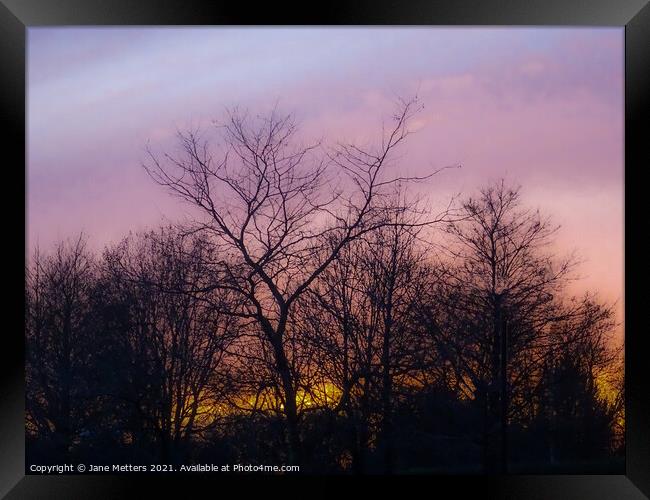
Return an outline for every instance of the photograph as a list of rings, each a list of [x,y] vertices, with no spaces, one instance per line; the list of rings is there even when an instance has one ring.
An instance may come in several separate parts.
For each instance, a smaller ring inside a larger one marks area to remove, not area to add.
[[[626,474],[625,319],[625,26],[30,26],[26,29],[25,78],[25,475],[203,473],[216,476]]]

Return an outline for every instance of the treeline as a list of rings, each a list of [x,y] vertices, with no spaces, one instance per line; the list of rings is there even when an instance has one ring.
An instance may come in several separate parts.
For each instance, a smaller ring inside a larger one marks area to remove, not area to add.
[[[228,155],[219,160],[194,132],[179,136],[184,157],[165,156],[166,164],[152,153],[149,173],[205,214],[195,222],[130,236],[97,255],[87,249],[84,237],[31,257],[26,272],[26,422],[28,463],[215,463],[300,464],[302,472],[327,473],[617,471],[622,467],[624,418],[622,347],[613,344],[616,323],[612,308],[589,293],[577,299],[566,292],[576,262],[554,255],[555,228],[545,216],[522,205],[518,189],[496,182],[438,216],[407,200],[402,185],[417,178],[381,176],[389,154],[408,134],[406,127],[414,103],[404,103],[377,151],[341,144],[327,154],[328,163],[307,161],[313,147],[295,147],[293,121],[273,114],[255,127],[241,114],[233,113],[221,130]],[[328,188],[325,164],[348,174],[346,188]]]

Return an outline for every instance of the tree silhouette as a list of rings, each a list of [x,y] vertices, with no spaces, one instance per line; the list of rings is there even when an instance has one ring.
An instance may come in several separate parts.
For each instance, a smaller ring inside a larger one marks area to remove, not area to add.
[[[502,473],[507,471],[508,457],[508,428],[512,422],[528,418],[530,391],[546,359],[554,354],[552,346],[565,346],[570,341],[559,336],[555,325],[585,313],[581,304],[563,308],[560,300],[575,264],[572,258],[562,260],[554,257],[550,249],[557,228],[537,212],[521,208],[519,190],[510,188],[502,181],[482,190],[478,199],[470,198],[461,205],[462,220],[448,224],[446,229],[451,239],[447,248],[451,261],[439,271],[440,277],[437,292],[441,298],[437,311],[430,311],[426,320],[439,350],[454,367],[456,376],[479,405],[483,414],[482,440],[484,468],[491,471],[496,464]]]
[[[115,366],[123,366],[116,373],[126,378],[117,382],[119,392],[114,394],[117,398],[131,403],[141,417],[141,432],[153,432],[160,442],[162,463],[180,463],[192,435],[208,429],[218,418],[218,408],[229,386],[225,365],[226,351],[238,334],[237,319],[222,312],[231,304],[228,294],[221,290],[197,293],[197,289],[204,287],[209,270],[204,263],[215,258],[210,245],[199,237],[189,237],[169,229],[124,239],[116,248],[106,250],[104,279],[105,305],[120,307],[126,312],[125,322],[111,339],[116,347],[109,361]]]
[[[437,214],[408,192],[408,184],[430,178],[392,175],[396,150],[409,136],[408,123],[420,106],[414,101],[400,101],[390,126],[384,129],[377,146],[301,144],[294,118],[277,113],[255,118],[235,108],[216,129],[218,142],[208,143],[197,130],[179,134],[180,153],[151,153],[146,168],[153,179],[192,206],[192,220],[129,236],[98,253],[90,252],[83,236],[42,253],[36,250],[26,267],[26,423],[28,463],[140,463],[147,464],[240,463],[297,464],[306,473],[612,472],[620,470],[625,444],[623,350],[616,343],[617,323],[613,308],[594,293],[572,298],[567,285],[575,278],[576,258],[558,255],[552,220],[523,205],[520,189],[499,180]]]
[[[283,411],[286,418],[288,445],[291,462],[297,462],[300,448],[299,417],[296,400],[299,384],[298,375],[292,368],[292,354],[286,333],[294,304],[348,244],[366,234],[392,223],[387,215],[402,208],[392,206],[386,196],[396,184],[418,178],[390,177],[385,173],[392,151],[409,136],[408,121],[419,108],[416,100],[400,101],[391,127],[381,138],[378,148],[364,148],[351,144],[340,144],[325,155],[316,155],[319,144],[301,146],[296,139],[297,128],[291,116],[280,116],[275,110],[268,116],[254,119],[236,109],[228,114],[225,124],[219,126],[221,146],[217,154],[196,132],[180,133],[181,156],[150,154],[150,162],[144,166],[154,180],[198,209],[204,217],[196,220],[191,230],[206,233],[225,258],[214,267],[212,288],[228,289],[239,296],[241,307],[227,311],[244,319],[254,319],[261,333],[261,340],[271,348],[280,385]]]
[[[72,443],[80,438],[85,426],[92,417],[92,394],[87,385],[87,377],[92,368],[92,359],[89,354],[93,336],[90,307],[96,271],[94,259],[86,249],[85,237],[81,236],[76,240],[59,244],[51,255],[44,256],[37,251],[26,273],[26,411],[28,438],[36,439],[39,445],[54,447],[54,455],[69,461]]]

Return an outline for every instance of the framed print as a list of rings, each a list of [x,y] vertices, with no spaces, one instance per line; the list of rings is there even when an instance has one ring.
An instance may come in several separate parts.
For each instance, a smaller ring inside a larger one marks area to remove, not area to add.
[[[17,325],[6,328],[3,355],[1,494],[9,498],[121,498],[138,488],[187,494],[186,485],[232,483],[305,489],[354,482],[380,487],[388,479],[475,498],[647,498],[650,493],[646,346],[639,311],[637,260],[645,136],[642,131],[650,84],[650,8],[644,0],[616,2],[415,2],[401,7],[387,2],[324,6],[318,16],[281,9],[195,2],[1,1],[3,105],[7,159],[7,216],[14,233],[5,248],[23,262],[4,275],[25,293],[5,308]]]

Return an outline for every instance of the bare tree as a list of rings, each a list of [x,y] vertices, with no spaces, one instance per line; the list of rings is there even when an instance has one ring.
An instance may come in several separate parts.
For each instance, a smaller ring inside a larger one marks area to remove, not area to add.
[[[118,399],[127,400],[142,417],[145,432],[150,428],[159,442],[164,463],[179,461],[193,436],[211,427],[219,419],[218,410],[229,390],[225,359],[227,349],[239,333],[236,318],[221,312],[230,305],[228,293],[220,290],[197,293],[196,289],[206,286],[207,263],[213,259],[212,247],[201,237],[187,237],[172,230],[166,229],[145,234],[135,240],[132,236],[104,253],[105,305],[113,307],[122,303],[127,314],[125,323],[112,340],[118,344],[117,354],[124,359],[113,359],[114,366],[125,366],[120,373],[127,379],[118,381]]]
[[[59,244],[51,255],[42,255],[37,250],[26,274],[26,338],[27,432],[44,440],[51,440],[60,457],[70,457],[70,449],[88,422],[92,408],[91,396],[87,385],[91,358],[92,332],[90,328],[90,313],[93,290],[96,277],[96,266],[92,256],[87,250],[84,235],[73,241]]]
[[[620,447],[622,438],[619,427],[624,416],[623,391],[622,346],[616,346],[613,337],[616,325],[612,308],[598,302],[594,296],[587,294],[580,300],[574,300],[566,306],[571,308],[570,313],[552,325],[553,342],[545,346],[547,353],[539,369],[539,376],[533,389],[528,395],[527,403],[532,405],[530,419],[542,423],[548,449],[550,463],[556,463],[560,459],[586,459],[605,455]]]
[[[206,232],[224,257],[215,268],[211,287],[227,289],[241,297],[240,308],[228,312],[246,319],[253,319],[271,349],[282,392],[283,410],[287,425],[290,461],[295,462],[300,449],[299,420],[296,398],[299,382],[297,374],[292,368],[292,353],[286,337],[288,321],[295,303],[347,245],[361,236],[381,227],[391,225],[389,213],[401,208],[393,206],[388,195],[396,183],[421,180],[413,177],[388,176],[387,169],[393,151],[409,136],[408,121],[420,107],[415,99],[400,102],[391,127],[383,134],[379,146],[366,148],[351,144],[340,144],[326,154],[316,154],[323,149],[317,144],[301,146],[296,138],[297,127],[291,116],[281,116],[274,110],[269,116],[253,118],[237,109],[228,113],[226,122],[218,127],[220,141],[217,152],[196,132],[179,133],[180,153],[158,155],[151,151],[145,168],[154,180],[198,209],[204,218],[195,221],[193,230]]]
[[[363,472],[364,455],[372,434],[382,445],[384,460],[384,471],[390,473],[394,470],[393,435],[393,416],[395,403],[401,389],[413,383],[416,372],[426,370],[421,355],[424,337],[418,329],[415,315],[425,282],[425,251],[419,239],[421,227],[417,225],[417,215],[405,211],[393,215],[392,224],[378,229],[358,240],[341,252],[335,262],[321,276],[304,305],[308,335],[319,353],[319,368],[324,378],[335,384],[340,394],[337,404],[333,408],[334,412],[342,411],[355,429],[354,445],[351,450],[353,470]]]
[[[400,385],[410,385],[413,373],[424,368],[417,355],[418,345],[422,346],[417,325],[413,320],[423,288],[425,251],[418,243],[419,229],[408,213],[401,213],[393,219],[394,224],[380,229],[369,235],[366,251],[362,255],[362,271],[365,275],[366,289],[372,317],[376,318],[374,339],[378,349],[377,369],[379,394],[380,436],[383,447],[385,473],[394,472],[394,439],[393,416],[396,393]]]
[[[521,208],[519,190],[510,188],[502,181],[480,191],[478,199],[469,198],[461,207],[463,220],[450,223],[446,229],[451,238],[446,247],[452,259],[445,277],[441,281],[440,297],[446,299],[447,317],[452,323],[432,322],[431,327],[441,352],[456,366],[458,379],[469,385],[469,392],[481,403],[484,413],[484,464],[499,464],[504,473],[507,466],[507,425],[514,409],[512,404],[524,382],[534,376],[540,361],[540,346],[553,340],[548,336],[550,326],[567,312],[559,312],[556,298],[561,295],[575,263],[573,258],[562,260],[555,257],[550,248],[556,228],[537,211]],[[490,456],[490,450],[500,450],[498,455]]]

